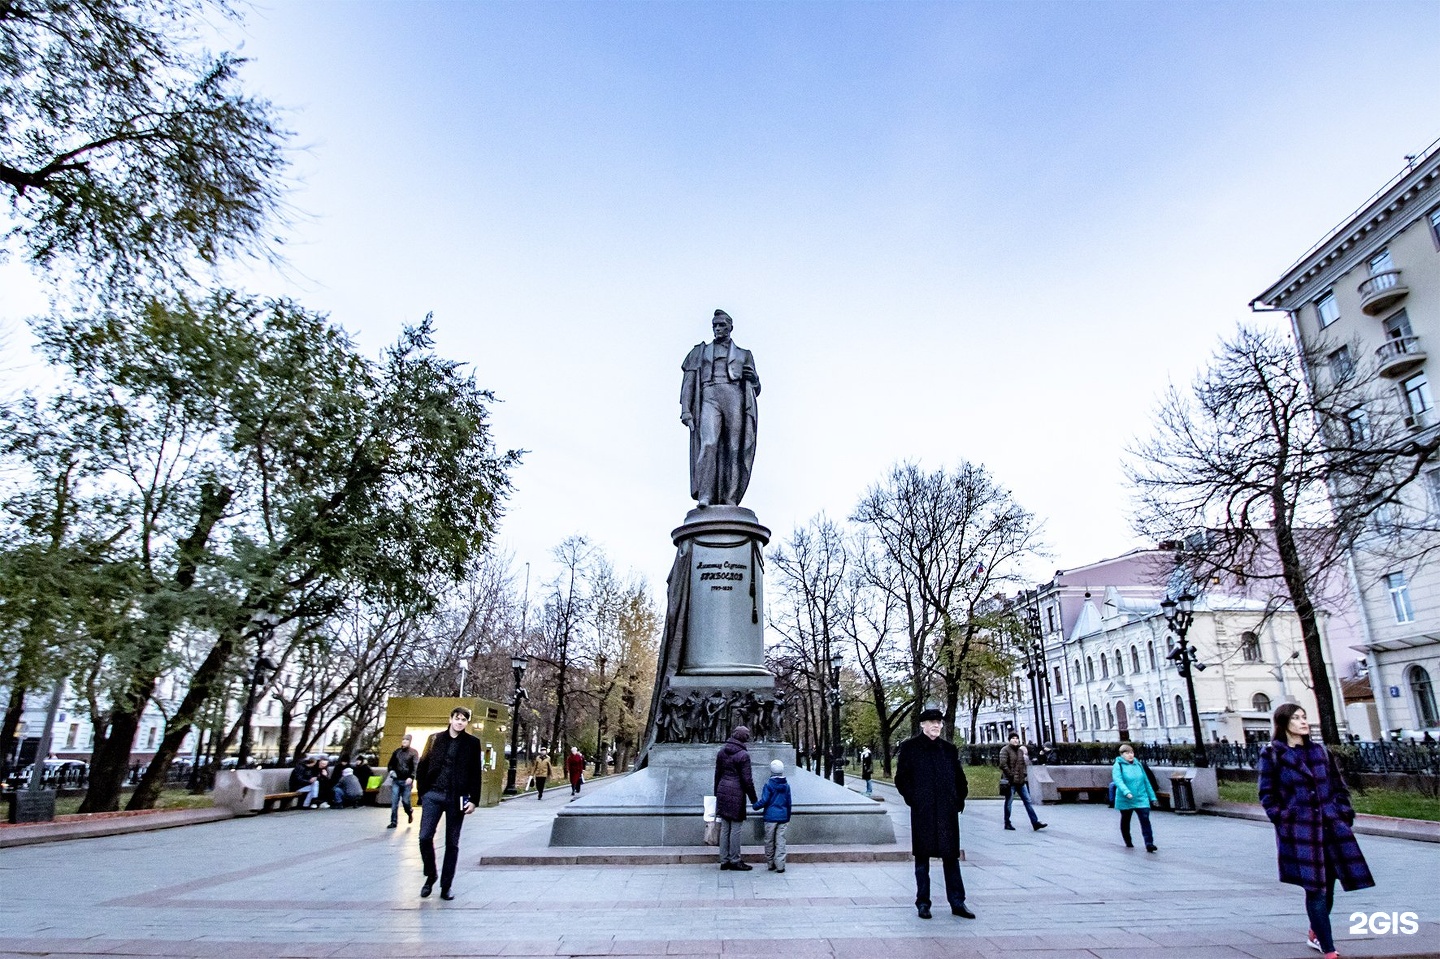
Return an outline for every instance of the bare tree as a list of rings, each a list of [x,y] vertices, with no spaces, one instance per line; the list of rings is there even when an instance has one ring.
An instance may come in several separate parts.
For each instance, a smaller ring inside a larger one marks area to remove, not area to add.
[[[1268,583],[1291,603],[1299,620],[1325,742],[1339,742],[1336,710],[1315,608],[1328,576],[1359,540],[1379,534],[1424,549],[1433,548],[1433,536],[1417,536],[1433,519],[1406,523],[1402,493],[1436,457],[1437,438],[1423,442],[1404,425],[1386,390],[1377,389],[1374,373],[1351,362],[1352,351],[1327,345],[1303,357],[1286,335],[1243,324],[1218,350],[1187,392],[1171,386],[1160,403],[1151,437],[1131,446],[1125,468],[1139,504],[1134,527],[1143,535],[1159,539],[1188,534],[1184,562],[1194,580],[1207,583],[1213,575],[1263,588]]]
[[[1038,524],[990,474],[984,466],[963,461],[952,471],[926,473],[913,463],[900,464],[864,495],[853,516],[867,530],[865,569],[872,585],[889,592],[904,619],[908,640],[913,701],[922,704],[935,683],[945,696],[946,731],[954,729],[960,692],[962,666],[981,623],[977,615],[984,598],[1015,577],[1018,561],[1038,551]],[[918,709],[912,716],[912,733],[918,733]]]

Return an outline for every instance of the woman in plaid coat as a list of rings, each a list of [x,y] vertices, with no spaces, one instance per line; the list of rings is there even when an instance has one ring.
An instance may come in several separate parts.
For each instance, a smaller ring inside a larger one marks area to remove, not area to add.
[[[1351,827],[1355,816],[1347,788],[1335,762],[1322,745],[1309,741],[1309,722],[1303,709],[1294,703],[1280,706],[1274,714],[1274,739],[1262,752],[1258,763],[1259,799],[1275,828],[1280,882],[1303,886],[1311,928],[1306,942],[1329,957],[1336,956],[1330,920],[1336,879],[1347,892],[1375,885]]]

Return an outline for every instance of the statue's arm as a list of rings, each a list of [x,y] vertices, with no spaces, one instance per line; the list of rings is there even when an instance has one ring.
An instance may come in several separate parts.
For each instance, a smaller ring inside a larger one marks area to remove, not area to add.
[[[754,394],[758,396],[761,391],[761,383],[755,366],[753,354],[750,350],[745,350],[745,362],[743,368],[744,377],[752,383]]]
[[[679,399],[681,410],[680,419],[687,427],[694,428],[694,419],[696,412],[692,407],[695,395],[695,388],[701,362],[701,352],[703,344],[693,348],[682,363],[682,382]]]

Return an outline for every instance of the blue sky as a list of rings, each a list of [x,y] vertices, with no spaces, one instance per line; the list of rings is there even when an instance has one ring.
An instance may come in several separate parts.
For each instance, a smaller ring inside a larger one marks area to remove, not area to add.
[[[445,353],[466,361],[505,402],[495,412],[500,443],[528,449],[500,544],[543,579],[549,546],[582,531],[661,590],[672,554],[667,534],[688,510],[685,431],[678,421],[679,362],[719,306],[736,318],[735,340],[754,351],[764,386],[756,474],[746,501],[779,536],[820,510],[842,517],[895,460],[983,462],[1045,521],[1052,555],[1034,565],[1037,578],[1133,547],[1119,462],[1168,378],[1187,380],[1260,289],[1440,133],[1440,3],[335,3],[285,2],[255,8],[222,35],[251,59],[247,81],[287,110],[299,152],[285,271],[235,271],[235,282],[328,311],[372,352],[433,310]],[[13,321],[26,301],[0,292],[0,314]]]

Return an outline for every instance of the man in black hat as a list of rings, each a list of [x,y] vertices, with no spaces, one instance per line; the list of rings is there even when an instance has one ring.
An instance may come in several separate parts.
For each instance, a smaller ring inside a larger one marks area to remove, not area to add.
[[[942,861],[947,899],[954,915],[969,919],[976,918],[965,906],[965,892],[959,866],[959,815],[963,810],[969,786],[956,747],[940,737],[944,716],[937,708],[926,708],[919,716],[921,732],[902,743],[898,752],[895,784],[910,809],[917,892],[916,905],[920,919],[931,919],[929,859],[938,856]]]

